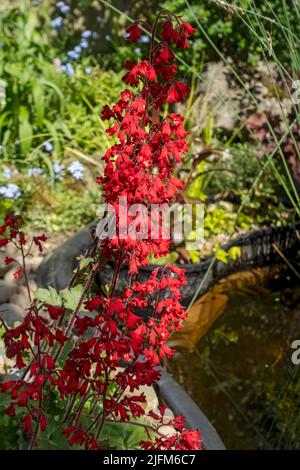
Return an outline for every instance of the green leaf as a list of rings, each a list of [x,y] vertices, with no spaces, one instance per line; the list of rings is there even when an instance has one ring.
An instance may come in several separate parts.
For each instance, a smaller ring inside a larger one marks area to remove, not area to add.
[[[36,125],[41,126],[43,122],[45,113],[45,108],[44,104],[45,100],[44,97],[43,88],[39,82],[35,82],[33,86],[32,92],[35,109]]]
[[[29,121],[29,114],[27,109],[23,107],[20,108],[19,117],[19,136],[21,148],[23,153],[26,154],[30,149],[31,148],[33,132],[32,127]]]
[[[59,87],[54,83],[48,80],[43,79],[42,78],[41,83],[53,89],[56,93],[59,98],[60,102],[60,113],[63,114],[64,110],[64,97],[63,93]]]
[[[59,362],[62,364],[64,364],[65,360],[69,354],[71,350],[72,350],[74,345],[73,344],[72,340],[68,340],[63,347],[63,348],[59,356]]]
[[[48,168],[50,177],[51,177],[52,181],[54,181],[54,177],[55,177],[53,169],[53,165],[51,160],[48,155],[47,155],[43,152],[41,152],[40,157],[42,161],[43,159]]]
[[[5,126],[6,126],[9,121],[10,111],[6,111],[2,113],[1,112],[0,119],[0,129]]]
[[[48,437],[40,436],[38,440],[38,445],[39,449],[44,450],[75,450],[73,446],[71,449],[66,438],[60,433],[62,432],[57,432],[49,439]]]
[[[215,258],[216,256],[216,259],[226,264],[227,262],[228,264],[228,253],[221,249],[219,249],[216,253]]]
[[[241,248],[236,246],[237,247],[231,247],[228,251],[229,258],[233,259],[231,260],[236,260],[240,255],[241,257]]]
[[[6,87],[7,85],[5,80],[0,79],[0,106],[5,106],[6,102]]]
[[[200,262],[200,255],[199,251],[194,250],[190,250],[189,253],[192,263],[194,263],[195,264]]]
[[[70,131],[70,130],[65,122],[59,119],[56,121],[58,122],[62,132],[63,132],[66,137],[70,140],[72,139],[72,135]]]
[[[62,304],[62,300],[59,294],[54,288],[50,286],[48,289],[42,288],[38,288],[35,293],[35,298],[43,303],[55,306],[61,306]]]
[[[106,423],[105,425],[103,434],[109,442],[111,448],[114,448],[120,450],[136,450],[140,449],[139,442],[143,440],[147,439],[147,435],[143,427],[128,424],[112,423]]]
[[[71,310],[74,310],[77,306],[78,304],[83,291],[83,286],[79,284],[74,287],[70,288],[72,289],[67,288],[61,291],[60,290],[60,294],[63,299],[63,303],[65,307]]]
[[[179,256],[179,255],[175,250],[168,255],[159,257],[160,258],[156,258],[153,256],[149,257],[149,261],[152,263],[160,265],[164,265],[169,263],[171,264],[175,264]]]
[[[89,265],[93,260],[93,258],[82,258],[81,260],[80,258],[79,265],[79,269],[81,270],[88,266],[89,266]]]
[[[37,15],[32,11],[30,11],[28,15],[28,19],[24,29],[24,35],[27,40],[30,40],[32,35],[34,31],[37,26],[38,18],[37,20]]]

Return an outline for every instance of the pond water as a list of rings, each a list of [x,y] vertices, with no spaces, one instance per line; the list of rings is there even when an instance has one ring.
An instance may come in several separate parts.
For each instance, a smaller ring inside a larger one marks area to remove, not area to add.
[[[266,270],[257,270],[250,273],[240,273],[224,280],[216,286],[193,307],[192,316],[182,334],[173,339],[177,352],[168,366],[171,373],[192,397],[212,422],[228,449],[300,449],[300,365],[293,365],[291,358],[293,351],[290,344],[296,339],[300,339],[300,296],[299,279],[294,279],[290,273]]]

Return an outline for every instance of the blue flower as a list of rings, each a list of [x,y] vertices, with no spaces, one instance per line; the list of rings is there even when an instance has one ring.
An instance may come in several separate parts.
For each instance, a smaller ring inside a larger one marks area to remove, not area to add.
[[[4,198],[13,199],[18,199],[21,195],[20,189],[19,188],[16,184],[12,184],[10,183],[5,186],[1,186],[0,189],[0,195],[4,197]]]
[[[92,31],[88,30],[86,30],[82,32],[81,35],[82,38],[87,39],[91,37],[92,35]]]
[[[71,63],[66,63],[66,72],[69,77],[71,77],[74,73],[75,71]]]
[[[64,169],[65,168],[63,164],[55,163],[53,165],[53,170],[56,175],[60,174]]]
[[[44,142],[43,146],[47,153],[48,151],[49,153],[53,151],[53,146],[51,142],[47,141],[45,142]]]
[[[79,45],[75,47],[74,50],[76,53],[80,54],[82,51],[82,49],[80,45]]]
[[[13,175],[13,171],[9,168],[4,168],[3,172],[3,176],[8,179],[12,177]]]
[[[141,36],[138,41],[139,43],[144,44],[148,44],[150,41],[150,37],[147,35],[141,35]]]
[[[35,176],[40,174],[40,175],[44,174],[44,173],[43,169],[37,167],[33,167],[28,169],[28,176]]]
[[[84,49],[88,48],[89,44],[87,40],[86,39],[82,39],[80,42],[80,46],[83,50]]]
[[[62,72],[66,72],[66,73],[70,78],[74,73],[75,71],[71,63],[66,63],[61,66],[61,70]]]
[[[90,67],[86,67],[84,70],[85,73],[89,75],[90,74],[92,73],[92,68]]]
[[[62,180],[63,178],[63,172],[65,168],[63,164],[55,163],[53,165],[53,170],[55,177],[56,180]]]
[[[68,168],[69,171],[76,180],[80,180],[83,179],[84,175],[84,166],[77,160],[73,162],[72,163]]]
[[[63,18],[60,16],[56,18],[51,21],[51,27],[56,29],[60,29],[62,27],[63,23]]]
[[[108,34],[106,35],[105,35],[104,39],[108,42],[110,42],[112,39],[110,35]]]
[[[66,5],[63,1],[60,1],[56,3],[56,7],[59,9],[62,14],[67,14],[70,10],[70,6]]]
[[[68,51],[67,54],[69,58],[69,59],[74,60],[76,60],[80,58],[80,54],[79,54],[74,50],[70,50],[72,51]]]
[[[70,7],[68,5],[64,5],[60,10],[62,14],[66,14],[70,11]]]

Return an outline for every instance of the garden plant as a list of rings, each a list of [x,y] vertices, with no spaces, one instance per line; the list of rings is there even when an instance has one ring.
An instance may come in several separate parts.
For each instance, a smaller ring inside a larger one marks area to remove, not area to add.
[[[35,298],[31,298],[26,271],[26,262],[34,244],[41,250],[46,237],[42,235],[27,239],[21,227],[21,216],[8,214],[0,229],[2,246],[12,244],[19,249],[20,259],[6,258],[5,264],[19,263],[15,276],[23,276],[31,303],[23,322],[16,327],[9,327],[3,322],[6,356],[15,361],[15,370],[1,385],[1,393],[10,398],[4,412],[9,416],[9,424],[18,437],[19,447],[28,449],[43,448],[51,443],[54,448],[65,448],[67,443],[72,447],[90,449],[114,448],[114,427],[136,428],[140,430],[132,447],[147,449],[201,449],[201,440],[199,430],[186,429],[184,417],[176,416],[168,421],[174,431],[166,435],[161,430],[164,423],[165,406],[145,413],[146,397],[141,390],[141,386],[153,386],[160,377],[159,363],[173,353],[166,343],[171,334],[179,329],[186,314],[180,303],[180,286],[185,283],[184,272],[172,265],[154,271],[148,281],[141,283],[134,279],[140,267],[147,264],[149,255],[157,257],[168,254],[170,241],[163,238],[137,237],[129,230],[126,236],[118,231],[112,238],[101,239],[95,238],[93,254],[82,259],[70,288],[58,293],[52,288],[37,291]],[[117,213],[117,227],[120,228],[120,196],[125,196],[130,204],[142,203],[148,208],[153,204],[171,204],[183,182],[172,176],[173,170],[187,151],[183,118],[180,114],[162,112],[165,105],[184,101],[189,92],[188,86],[176,78],[176,66],[173,48],[187,48],[195,30],[185,21],[164,9],[157,15],[153,28],[141,21],[127,28],[128,39],[136,43],[142,33],[141,26],[151,34],[150,51],[146,58],[136,63],[126,62],[123,80],[129,87],[122,91],[119,101],[113,106],[104,106],[101,116],[103,120],[115,120],[105,133],[111,137],[116,136],[115,142],[105,153],[104,176],[98,178],[106,202],[114,206]],[[113,260],[115,268],[112,283],[100,294],[93,293],[94,277],[107,260]],[[128,262],[129,269],[126,289],[120,294],[115,294],[120,267],[123,262]],[[151,313],[145,320],[140,313],[151,306]],[[132,216],[126,212],[130,228]]]

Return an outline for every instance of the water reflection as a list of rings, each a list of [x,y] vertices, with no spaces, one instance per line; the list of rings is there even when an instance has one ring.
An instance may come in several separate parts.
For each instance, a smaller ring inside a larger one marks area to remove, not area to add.
[[[170,370],[212,421],[228,449],[278,449],[300,449],[300,415],[298,411],[300,403],[300,366],[293,365],[291,361],[291,344],[294,339],[300,338],[299,282],[291,278],[289,273],[261,269],[246,273],[236,274],[222,281],[194,305],[183,330],[173,340],[177,350],[176,356],[169,365]]]

